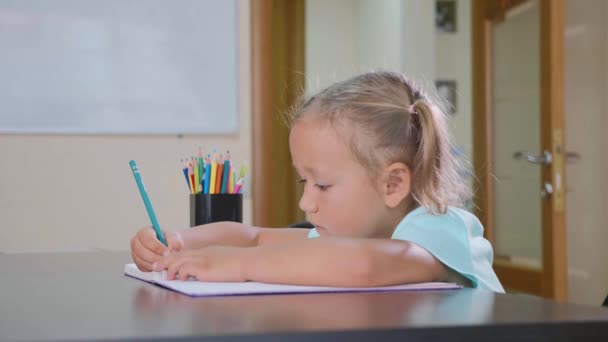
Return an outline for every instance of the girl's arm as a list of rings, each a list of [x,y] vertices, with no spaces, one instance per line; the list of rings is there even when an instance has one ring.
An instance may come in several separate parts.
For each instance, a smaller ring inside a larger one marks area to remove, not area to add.
[[[177,231],[164,232],[168,243],[168,247],[162,244],[156,237],[154,230],[150,227],[141,228],[130,241],[132,258],[141,271],[151,271],[156,263],[171,252],[190,251],[196,251],[204,247],[216,245],[223,246],[251,247],[301,239],[306,239],[309,230],[302,228],[298,229],[294,228],[276,229],[253,227],[233,222],[219,222]]]
[[[254,227],[234,222],[219,222],[178,231],[183,243],[182,249],[187,250],[196,249],[212,245],[250,247],[262,245],[287,242],[306,238],[308,234],[309,230],[300,228],[266,228]]]
[[[243,259],[243,277],[247,280],[271,283],[279,283],[309,285],[359,287],[392,285],[419,282],[442,281],[447,279],[448,269],[427,251],[414,243],[400,240],[377,239],[327,238],[317,238],[282,244],[262,245],[252,249],[249,257]]]

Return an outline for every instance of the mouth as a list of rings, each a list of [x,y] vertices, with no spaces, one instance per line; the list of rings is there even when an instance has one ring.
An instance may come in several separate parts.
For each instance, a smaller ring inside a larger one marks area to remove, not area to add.
[[[326,232],[327,230],[322,226],[312,223],[315,227],[315,229],[318,231],[316,232],[322,231]]]
[[[328,230],[323,226],[316,223],[318,222],[310,221],[309,221],[315,228],[318,234],[319,233],[320,235],[327,234],[328,232]]]

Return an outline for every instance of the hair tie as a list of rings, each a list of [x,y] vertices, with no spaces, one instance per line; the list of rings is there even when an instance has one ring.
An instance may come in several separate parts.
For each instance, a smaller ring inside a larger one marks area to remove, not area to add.
[[[409,106],[408,111],[411,114],[419,114],[415,111],[414,104],[413,104]]]

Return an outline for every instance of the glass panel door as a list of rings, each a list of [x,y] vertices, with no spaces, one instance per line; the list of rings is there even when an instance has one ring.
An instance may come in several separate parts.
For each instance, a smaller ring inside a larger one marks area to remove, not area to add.
[[[492,93],[491,102],[493,113],[491,133],[493,137],[492,153],[493,157],[493,170],[494,196],[493,200],[496,260],[504,259],[516,263],[540,268],[542,251],[541,239],[542,215],[541,172],[542,165],[530,162],[534,157],[542,156],[540,131],[541,114],[540,69],[540,14],[538,0],[530,0],[507,11],[504,19],[496,23],[491,30],[491,43]]]

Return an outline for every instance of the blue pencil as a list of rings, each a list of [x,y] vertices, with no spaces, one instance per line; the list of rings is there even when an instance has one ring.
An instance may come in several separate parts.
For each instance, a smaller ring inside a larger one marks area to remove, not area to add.
[[[204,182],[205,176],[205,168],[202,157],[200,155],[198,158],[199,171],[200,187],[200,191],[203,192]]]
[[[188,167],[186,166],[183,167],[183,172],[187,183],[188,191],[190,191],[190,182],[188,174]],[[182,159],[182,164],[184,164],[183,160]]]
[[[205,164],[205,178],[204,189],[204,193],[208,194],[209,192],[209,188],[211,180],[211,166],[209,157],[207,161]]]
[[[168,246],[167,242],[161,230],[159,225],[154,211],[146,191],[142,180],[140,174],[140,172],[134,160],[131,160],[129,163],[144,203],[149,216],[153,227],[156,233],[157,239],[166,246]]]

